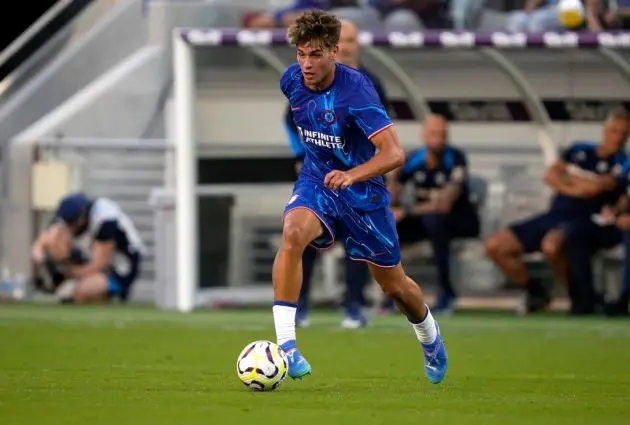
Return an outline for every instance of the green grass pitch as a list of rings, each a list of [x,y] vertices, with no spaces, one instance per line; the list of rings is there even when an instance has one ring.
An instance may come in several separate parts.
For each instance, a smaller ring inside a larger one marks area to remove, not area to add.
[[[553,424],[630,424],[630,321],[543,316],[519,318],[508,314],[466,313],[440,320],[450,357],[450,368],[443,385],[430,385],[423,376],[421,352],[412,332],[402,316],[376,318],[370,328],[357,331],[343,331],[338,328],[340,316],[326,311],[313,316],[313,327],[299,332],[300,347],[313,366],[313,375],[302,381],[287,380],[276,393],[252,393],[238,381],[234,367],[237,355],[247,342],[259,339],[274,339],[271,311],[204,311],[186,315],[161,312],[151,308],[0,305],[0,423],[8,425],[98,425],[231,425],[242,424],[273,425],[466,424]]]

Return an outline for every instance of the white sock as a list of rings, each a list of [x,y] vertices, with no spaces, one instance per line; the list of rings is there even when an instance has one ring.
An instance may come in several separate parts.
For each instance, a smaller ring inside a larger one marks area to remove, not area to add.
[[[414,330],[419,341],[423,344],[431,344],[436,340],[437,336],[437,331],[434,319],[427,305],[427,315],[423,321],[419,323],[411,323]]]
[[[296,339],[295,323],[295,319],[297,307],[284,304],[278,305],[273,304],[273,312],[277,342],[278,345],[282,345],[288,341]]]

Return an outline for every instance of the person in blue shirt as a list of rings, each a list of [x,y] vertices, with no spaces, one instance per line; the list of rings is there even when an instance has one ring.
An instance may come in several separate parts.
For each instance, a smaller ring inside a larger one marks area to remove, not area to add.
[[[528,289],[523,312],[532,312],[545,308],[551,301],[551,288],[546,286],[541,280],[530,278],[525,265],[521,258],[523,254],[541,251],[549,264],[562,281],[570,282],[569,267],[564,248],[565,230],[569,225],[590,220],[591,216],[600,212],[603,206],[609,203],[618,184],[615,175],[627,158],[623,150],[627,138],[628,122],[625,113],[612,113],[605,122],[602,142],[598,144],[593,142],[576,142],[563,152],[560,159],[553,164],[545,173],[545,182],[556,192],[548,211],[524,221],[513,224],[503,229],[486,240],[486,253],[511,281]]]
[[[320,249],[330,248],[336,240],[342,241],[351,259],[367,262],[371,274],[387,295],[395,299],[399,309],[404,312],[416,335],[424,354],[424,370],[429,382],[437,384],[443,380],[447,369],[447,354],[438,326],[425,302],[419,286],[406,275],[400,263],[400,250],[393,213],[390,208],[390,195],[383,176],[404,164],[404,152],[392,123],[371,82],[363,73],[337,62],[337,57],[341,23],[334,15],[321,11],[307,11],[289,28],[288,38],[297,51],[297,63],[289,66],[281,78],[280,87],[290,104],[296,125],[305,147],[304,163],[292,194],[284,210],[282,240],[273,265],[273,280],[274,294],[273,313],[277,342],[286,354],[289,362],[288,375],[295,379],[311,374],[311,366],[297,348],[295,319],[302,278],[302,257],[308,244]]]
[[[605,241],[609,243],[604,247],[611,245],[610,241],[618,240],[622,243],[624,252],[623,262],[622,283],[622,288],[617,298],[612,301],[604,302],[604,311],[606,315],[613,316],[621,315],[626,316],[630,314],[630,159],[625,163],[619,178],[620,190],[621,195],[615,206],[603,211],[601,219],[610,227],[614,227],[617,231],[616,235],[608,229],[609,236]],[[578,273],[584,273],[584,271],[579,269],[574,269],[574,276],[578,279]],[[576,239],[581,236],[577,231],[574,235]],[[583,261],[583,259],[578,257],[575,259]],[[597,236],[590,232],[591,237]],[[577,284],[581,284],[578,280]]]
[[[369,277],[369,271],[366,263],[352,260],[346,252],[345,265],[346,290],[344,299],[345,317],[340,326],[351,329],[365,326],[367,321],[361,310],[365,302],[363,292]],[[360,71],[371,81],[378,95],[380,102],[384,105],[389,104],[380,80],[366,69],[360,65],[359,56],[358,29],[354,24],[346,20],[341,20],[341,30],[339,43],[338,62]],[[303,281],[296,316],[296,324],[300,327],[306,327],[310,325],[308,307],[312,274],[317,257],[317,250],[312,247],[306,247],[303,258]],[[303,164],[306,151],[295,123],[291,108],[288,104],[284,121],[291,149],[296,160],[296,169],[299,171]]]
[[[605,206],[600,214],[594,215],[588,220],[571,224],[565,231],[565,251],[569,266],[568,287],[572,303],[570,313],[576,315],[595,314],[601,306],[606,314],[615,315],[628,313],[628,302],[630,294],[630,161],[626,161],[622,169],[612,170],[619,183],[615,196],[611,197],[611,206]],[[595,291],[592,264],[592,255],[602,249],[610,249],[623,242],[625,254],[623,273],[623,286],[619,299],[611,303],[606,303],[603,296]]]
[[[397,188],[394,203],[400,205],[394,209],[398,222],[397,229],[401,244],[411,243],[426,239],[430,241],[434,254],[438,270],[439,291],[434,311],[446,314],[453,312],[457,295],[450,278],[450,243],[454,239],[479,237],[480,224],[477,209],[471,200],[468,183],[468,165],[465,153],[459,149],[447,143],[447,123],[444,117],[437,115],[430,115],[425,121],[423,128],[423,138],[426,145],[410,154],[401,170],[397,174]],[[403,185],[411,184],[413,191],[413,199],[404,200],[399,194],[403,193]]]

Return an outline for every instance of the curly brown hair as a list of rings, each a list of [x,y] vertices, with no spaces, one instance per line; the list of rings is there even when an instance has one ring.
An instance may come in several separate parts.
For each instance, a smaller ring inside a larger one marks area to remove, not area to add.
[[[340,36],[341,26],[341,22],[335,15],[319,10],[311,10],[303,13],[288,29],[288,35],[290,43],[296,46],[315,40],[321,43],[321,46],[327,49],[331,49],[338,45]]]

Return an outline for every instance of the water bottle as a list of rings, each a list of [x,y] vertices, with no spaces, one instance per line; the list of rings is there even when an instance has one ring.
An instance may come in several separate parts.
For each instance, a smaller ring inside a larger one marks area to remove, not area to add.
[[[18,274],[13,281],[13,288],[12,297],[16,300],[24,300],[26,296],[26,277],[22,274]]]
[[[2,274],[0,282],[0,296],[3,298],[13,298],[13,281],[12,283],[9,269],[5,266],[2,270]]]

